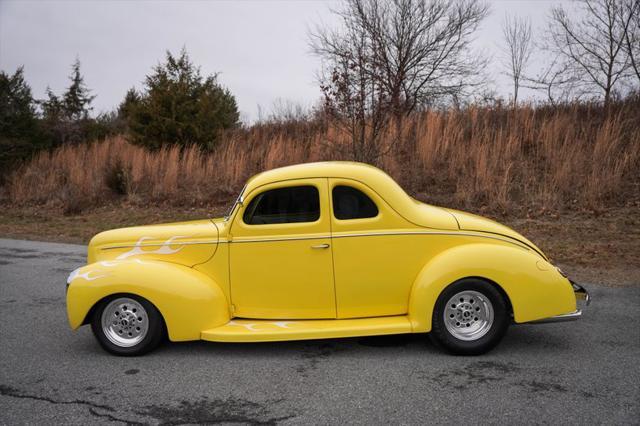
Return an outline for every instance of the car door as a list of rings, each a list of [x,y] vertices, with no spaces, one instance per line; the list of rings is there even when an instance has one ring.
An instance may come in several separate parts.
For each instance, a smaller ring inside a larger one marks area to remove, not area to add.
[[[328,194],[328,182],[326,178],[292,180],[265,185],[254,190],[247,195],[232,224],[230,248],[230,269],[231,297],[235,317],[277,319],[336,318],[336,312],[330,232],[330,220]]]
[[[337,318],[353,318],[398,315],[406,314],[412,285],[418,273],[435,249],[434,240],[428,240],[425,236],[413,234],[412,225],[399,215],[374,191],[364,184],[353,180],[332,178],[330,182],[330,197],[332,206],[331,221],[337,308]]]

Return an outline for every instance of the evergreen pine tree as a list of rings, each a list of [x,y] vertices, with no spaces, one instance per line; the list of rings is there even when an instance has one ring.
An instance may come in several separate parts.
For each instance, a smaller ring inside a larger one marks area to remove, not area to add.
[[[91,95],[89,90],[84,83],[84,79],[80,72],[80,62],[78,58],[72,65],[72,72],[69,77],[71,84],[68,88],[63,97],[64,111],[67,119],[75,122],[88,118],[90,110],[94,109],[90,106],[95,96]]]
[[[92,110],[91,103],[95,97],[86,86],[80,70],[80,62],[78,58],[72,65],[72,71],[69,77],[71,83],[63,95],[59,96],[47,87],[47,99],[40,102],[43,116],[43,127],[50,144],[54,146],[69,143],[81,143],[86,142],[105,132],[96,131],[95,120],[90,118],[89,114]]]
[[[24,72],[23,67],[19,67],[12,76],[2,71],[0,73],[0,137],[7,138],[30,138],[35,130],[36,124],[36,116],[35,103],[33,99],[31,89],[24,79]]]
[[[39,136],[39,129],[36,112],[36,103],[33,99],[31,89],[25,80],[23,67],[19,67],[12,76],[0,70],[0,183],[9,171],[13,169],[19,162],[27,158],[38,149],[44,147],[44,141]]]
[[[155,67],[152,74],[146,77],[144,92],[140,94],[130,89],[119,109],[126,115],[132,141],[151,148],[157,148],[165,144],[177,144],[182,145],[195,144],[208,150],[213,147],[221,130],[237,127],[239,123],[239,114],[234,96],[229,91],[218,84],[216,74],[204,78],[201,74],[199,68],[192,63],[185,49],[183,49],[177,57],[167,52],[165,62]]]

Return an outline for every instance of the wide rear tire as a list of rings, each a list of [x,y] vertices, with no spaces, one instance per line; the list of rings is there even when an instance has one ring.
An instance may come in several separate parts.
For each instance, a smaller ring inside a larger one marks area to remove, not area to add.
[[[494,348],[504,336],[510,323],[510,314],[507,302],[499,291],[491,284],[483,280],[474,278],[468,278],[457,281],[446,288],[437,299],[432,319],[432,329],[430,336],[434,342],[452,354],[461,355],[478,355],[483,354]]]

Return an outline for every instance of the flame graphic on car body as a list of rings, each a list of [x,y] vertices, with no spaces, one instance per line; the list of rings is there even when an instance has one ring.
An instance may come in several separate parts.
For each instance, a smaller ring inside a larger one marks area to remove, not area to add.
[[[76,270],[72,271],[67,280],[67,283],[71,283],[73,280],[78,279],[83,279],[87,281],[93,281],[107,276],[109,274],[105,274],[94,276],[90,276],[91,273],[97,271],[88,271],[84,273],[81,274],[79,270],[83,268],[77,268]]]
[[[250,331],[267,331],[263,328],[255,328],[259,325],[270,325],[285,329],[292,328],[288,325],[295,323],[291,321],[277,321],[273,322],[253,323],[239,323],[232,320],[227,323],[227,325],[243,327]]]
[[[142,236],[136,243],[131,250],[121,254],[115,260],[123,260],[128,258],[132,256],[147,254],[153,254],[166,255],[173,254],[183,249],[186,245],[182,245],[176,249],[172,249],[171,247],[173,240],[186,237],[182,236],[174,236],[165,241],[160,247],[154,250],[143,250],[144,245],[143,247],[142,243],[146,240],[154,239],[152,237],[148,237]]]
[[[229,321],[227,324],[227,325],[244,327],[245,328],[250,331],[259,331],[255,328],[256,324],[254,323],[238,323],[234,321]]]

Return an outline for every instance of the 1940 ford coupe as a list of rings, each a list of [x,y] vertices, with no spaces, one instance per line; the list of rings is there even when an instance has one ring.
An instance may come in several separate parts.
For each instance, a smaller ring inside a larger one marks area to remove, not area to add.
[[[576,299],[588,300],[588,292],[565,277],[532,242],[505,226],[479,216],[424,204],[411,198],[383,171],[368,165],[344,162],[326,162],[291,166],[264,172],[250,179],[225,218],[111,230],[94,236],[88,247],[88,264],[72,272],[67,281],[67,312],[73,330],[87,323],[104,349],[116,355],[138,355],[150,351],[167,336],[172,341],[256,342],[429,332],[434,341],[454,354],[482,354],[498,344],[510,324],[574,320],[580,317]]]

